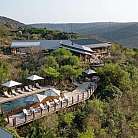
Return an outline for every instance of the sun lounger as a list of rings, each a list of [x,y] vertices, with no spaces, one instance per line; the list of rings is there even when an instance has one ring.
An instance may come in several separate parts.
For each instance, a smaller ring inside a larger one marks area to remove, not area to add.
[[[16,92],[21,93],[19,94],[24,94],[24,92],[20,89],[22,88],[17,88]]]
[[[29,87],[29,89],[33,90],[33,91],[37,89],[35,88],[31,85],[27,86]]]
[[[46,110],[47,108],[47,106],[44,106],[41,102],[40,107],[42,110]]]
[[[18,95],[20,94],[18,93],[13,89],[11,91],[13,95],[17,96]]]
[[[38,82],[37,84],[36,82],[35,86],[36,88],[41,89],[41,87]]]
[[[28,116],[32,115],[31,114],[30,110],[23,109],[23,113]]]
[[[10,98],[13,96],[11,94],[10,96],[6,90],[4,93],[3,91],[3,93],[5,97]]]
[[[33,91],[27,87],[29,86],[24,86],[25,91],[29,92]]]

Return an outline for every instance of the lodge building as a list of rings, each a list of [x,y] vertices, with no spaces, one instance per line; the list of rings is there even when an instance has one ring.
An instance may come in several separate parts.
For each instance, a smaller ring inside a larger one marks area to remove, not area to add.
[[[12,54],[25,55],[32,53],[41,52],[39,53],[44,53],[47,51],[55,50],[56,49],[60,47],[62,47],[69,50],[80,57],[83,61],[92,63],[96,62],[97,63],[101,61],[103,59],[110,56],[110,53],[111,43],[107,42],[103,42],[91,39],[78,39],[76,40],[37,40],[39,41],[33,40],[29,40],[23,41],[21,40],[13,41],[11,45],[11,50]]]

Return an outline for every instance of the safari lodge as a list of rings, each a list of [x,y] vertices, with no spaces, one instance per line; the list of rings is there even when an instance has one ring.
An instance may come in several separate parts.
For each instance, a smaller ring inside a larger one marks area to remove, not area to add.
[[[1,85],[2,94],[0,96],[0,111],[5,117],[6,122],[8,127],[18,127],[48,115],[58,112],[62,110],[66,110],[73,107],[77,104],[85,101],[89,99],[93,94],[97,88],[97,84],[100,78],[97,75],[95,70],[88,68],[83,73],[85,79],[81,82],[75,80],[72,83],[73,87],[72,91],[64,90],[59,90],[56,86],[46,85],[45,82],[46,78],[39,76],[35,74],[32,74],[26,78],[27,83],[18,82],[14,80],[10,80],[2,84]],[[87,62],[90,64],[97,63],[95,64],[100,64],[103,59],[110,56],[110,50],[111,44],[107,42],[101,42],[96,40],[84,39],[78,40],[44,40],[34,41],[28,40],[24,41],[20,40],[12,42],[11,47],[11,53],[17,57],[18,56],[26,59],[26,57],[32,54],[38,53],[39,54],[44,55],[58,48],[64,48],[70,51],[81,58],[83,62]]]
[[[24,56],[24,57],[31,53],[40,53],[44,54],[48,52],[56,49],[60,47],[62,47],[71,51],[75,54],[79,56],[84,62],[92,63],[97,63],[97,64],[102,62],[102,60],[110,56],[110,53],[111,43],[107,42],[102,42],[97,40],[89,39],[79,39],[77,40],[41,40],[37,41],[31,40],[22,41],[22,40],[13,41],[10,48],[11,48],[11,53],[14,54],[22,56]]]

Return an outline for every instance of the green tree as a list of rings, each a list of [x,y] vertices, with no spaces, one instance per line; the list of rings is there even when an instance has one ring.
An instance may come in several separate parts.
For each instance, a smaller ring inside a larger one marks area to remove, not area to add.
[[[40,125],[40,124],[36,122],[34,123],[33,124],[33,125],[29,131],[26,138],[55,138],[54,134],[53,134],[52,130],[48,129],[50,128],[45,128]]]
[[[131,89],[131,87],[130,74],[119,66],[118,64],[114,64],[110,63],[111,64],[106,64],[105,66],[98,69],[97,68],[97,72],[100,77],[102,83],[101,88],[102,89],[104,89],[106,86],[111,84],[117,87],[122,91],[126,91]]]
[[[0,83],[1,83],[10,78],[10,69],[9,71],[10,67],[10,66],[7,62],[6,64],[6,60],[5,62],[1,61],[0,62]]]
[[[69,79],[73,80],[73,79],[78,77],[78,76],[82,74],[82,69],[74,69],[72,66],[68,65],[64,65],[66,66],[62,66],[60,69],[60,72],[63,79],[64,77],[64,81],[65,79]]]
[[[58,68],[59,65],[58,64],[54,56],[49,56],[45,58],[44,62],[45,66],[54,68]]]
[[[51,78],[55,79],[59,77],[59,72],[55,69],[51,67],[43,67],[42,70],[42,74],[45,76],[51,77]]]
[[[54,55],[57,61],[60,66],[62,65],[64,59],[68,58],[73,55],[72,54],[70,51],[63,48],[58,48],[60,49],[57,49],[52,53],[53,57]]]

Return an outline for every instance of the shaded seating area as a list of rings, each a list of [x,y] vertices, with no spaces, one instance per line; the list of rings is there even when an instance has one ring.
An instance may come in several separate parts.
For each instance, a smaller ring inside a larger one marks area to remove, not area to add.
[[[26,79],[32,81],[30,82],[26,85],[22,84],[22,83],[11,80],[6,82],[2,84],[1,85],[3,89],[3,96],[6,98],[10,98],[15,96],[19,96],[21,94],[25,94],[26,92],[30,92],[35,91],[42,88],[38,82],[37,81],[45,79],[37,75],[33,75],[29,77]]]
[[[11,80],[9,81],[8,81],[5,83],[1,84],[3,87],[7,89],[8,90],[3,92],[3,93],[5,97],[10,98],[13,96],[15,96],[19,95],[19,93],[15,91],[15,87],[20,85],[23,84],[18,82]],[[8,94],[8,92],[9,92],[9,93]]]
[[[94,70],[89,68],[90,69],[86,69],[83,73],[83,74],[85,81],[92,81],[92,77],[96,75],[98,73]]]
[[[35,89],[36,88],[41,89],[41,87],[38,82],[35,81],[41,80],[45,79],[44,78],[37,75],[33,75],[27,78],[27,79],[33,82],[34,86],[34,87],[31,85],[30,84],[31,88],[29,89]]]

